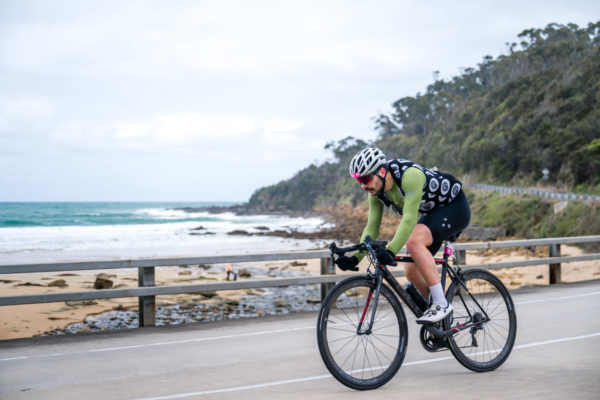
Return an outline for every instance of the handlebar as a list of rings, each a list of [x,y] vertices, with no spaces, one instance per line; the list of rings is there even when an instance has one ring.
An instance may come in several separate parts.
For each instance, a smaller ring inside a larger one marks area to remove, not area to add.
[[[335,255],[341,256],[348,252],[359,251],[370,251],[375,260],[377,257],[376,251],[386,248],[387,242],[385,241],[377,241],[373,239],[367,235],[364,240],[364,242],[354,245],[347,247],[338,247],[334,242],[330,243],[329,247],[331,254],[332,259],[335,263],[336,260],[334,256]]]
[[[357,251],[364,251],[369,250],[369,247],[376,251],[381,248],[383,248],[387,245],[387,241],[377,241],[373,240],[370,236],[366,236],[364,242],[354,245],[347,247],[338,247],[334,242],[330,243],[329,247],[332,254],[343,255],[348,252]]]

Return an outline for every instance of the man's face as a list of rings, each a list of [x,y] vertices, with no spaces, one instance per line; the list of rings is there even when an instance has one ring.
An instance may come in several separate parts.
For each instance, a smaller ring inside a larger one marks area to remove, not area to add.
[[[384,180],[380,179],[373,174],[369,176],[373,179],[369,180],[366,176],[361,179],[357,179],[358,183],[360,184],[362,189],[366,191],[371,195],[376,195],[382,188],[384,184]],[[365,182],[368,181],[368,183]]]

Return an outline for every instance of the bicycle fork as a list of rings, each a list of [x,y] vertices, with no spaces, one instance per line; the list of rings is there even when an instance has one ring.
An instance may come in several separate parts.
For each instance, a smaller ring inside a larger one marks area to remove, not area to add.
[[[368,295],[360,320],[357,329],[357,335],[366,335],[371,334],[374,323],[382,282],[382,278],[381,274],[377,274],[376,278],[377,280],[375,288],[370,288]],[[370,318],[368,315],[370,305],[371,307],[371,313]],[[368,320],[366,327],[363,330],[363,325],[365,325],[365,320]]]

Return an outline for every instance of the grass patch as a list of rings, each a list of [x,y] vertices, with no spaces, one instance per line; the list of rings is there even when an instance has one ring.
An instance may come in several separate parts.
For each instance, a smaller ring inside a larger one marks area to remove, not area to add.
[[[570,201],[562,211],[554,213],[554,201],[529,195],[503,194],[493,192],[475,191],[468,190],[467,194],[471,207],[471,224],[476,224],[488,227],[503,227],[509,236],[517,236],[527,238],[539,238],[596,235],[600,234],[600,203],[585,201]],[[585,249],[595,251],[600,250],[600,243],[582,245]]]

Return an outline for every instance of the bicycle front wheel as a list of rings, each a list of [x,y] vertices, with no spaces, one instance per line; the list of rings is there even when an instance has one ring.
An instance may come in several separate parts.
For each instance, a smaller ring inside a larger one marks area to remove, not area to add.
[[[375,282],[367,277],[351,277],[341,282],[332,289],[326,297],[320,310],[317,327],[317,336],[320,354],[327,368],[336,379],[348,387],[359,390],[375,389],[388,382],[396,373],[400,367],[405,356],[407,343],[407,326],[405,314],[398,299],[387,286],[382,285],[377,303],[375,314],[372,319],[375,286]]]
[[[469,270],[464,273],[464,287],[456,281],[448,288],[447,298],[452,304],[454,310],[453,315],[444,320],[444,326],[446,330],[455,329],[456,333],[448,339],[450,350],[457,360],[468,369],[478,372],[484,372],[496,369],[507,359],[513,347],[516,336],[517,323],[515,309],[509,292],[500,280],[488,271],[482,270]]]

